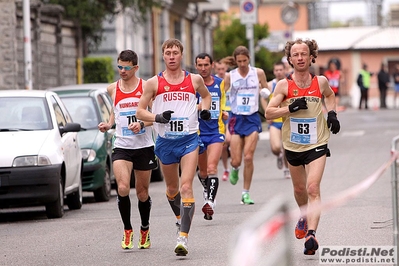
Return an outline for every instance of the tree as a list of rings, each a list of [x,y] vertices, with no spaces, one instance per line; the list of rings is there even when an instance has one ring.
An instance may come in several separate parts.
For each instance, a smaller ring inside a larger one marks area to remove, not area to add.
[[[89,48],[96,49],[102,40],[103,30],[103,21],[107,19],[112,21],[115,15],[125,11],[128,8],[132,9],[135,15],[131,18],[137,23],[142,23],[146,21],[147,13],[153,6],[160,6],[159,0],[43,0],[44,3],[59,4],[65,8],[65,17],[75,22],[80,27],[84,44],[86,46],[85,53],[88,53]]]
[[[249,42],[246,36],[246,25],[241,24],[240,20],[228,15],[221,15],[220,27],[216,28],[213,35],[214,43],[213,49],[214,53],[213,55],[215,59],[220,59],[232,55],[236,46],[243,45],[249,48]],[[262,25],[258,24],[254,24],[254,43],[256,48],[255,51],[255,66],[261,68],[266,72],[268,79],[272,72],[273,63],[282,59],[283,53],[273,53],[263,47],[257,45],[258,41],[269,36],[269,28],[267,24]]]

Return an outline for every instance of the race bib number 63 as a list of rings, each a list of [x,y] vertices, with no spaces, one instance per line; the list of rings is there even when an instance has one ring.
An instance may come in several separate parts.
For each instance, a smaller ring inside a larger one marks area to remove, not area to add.
[[[315,144],[317,141],[317,122],[316,118],[290,118],[290,122],[291,134],[290,141],[297,144],[304,144],[302,145],[311,144]]]

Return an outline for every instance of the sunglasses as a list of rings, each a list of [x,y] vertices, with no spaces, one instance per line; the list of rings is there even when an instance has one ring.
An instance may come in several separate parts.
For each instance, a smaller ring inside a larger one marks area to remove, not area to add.
[[[136,65],[134,66],[125,66],[117,65],[118,69],[120,70],[125,69],[123,70],[128,71],[134,68]]]

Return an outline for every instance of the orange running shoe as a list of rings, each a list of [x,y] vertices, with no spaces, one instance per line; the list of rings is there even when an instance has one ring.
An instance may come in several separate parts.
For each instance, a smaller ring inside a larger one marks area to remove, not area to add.
[[[307,218],[301,217],[298,221],[295,228],[295,235],[297,239],[301,239],[305,237],[307,233],[308,229],[307,224],[307,220],[305,219]]]

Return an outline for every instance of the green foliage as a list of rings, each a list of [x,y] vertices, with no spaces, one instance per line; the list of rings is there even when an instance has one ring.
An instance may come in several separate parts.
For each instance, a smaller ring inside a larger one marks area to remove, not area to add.
[[[87,57],[83,59],[84,81],[84,83],[112,83],[114,79],[114,73],[112,63],[112,57]]]
[[[228,15],[222,15],[219,27],[215,29],[213,36],[214,38],[213,55],[215,59],[220,59],[232,55],[236,46],[242,45],[249,48],[249,42],[246,36],[246,26],[240,23],[241,20]],[[254,28],[255,59],[255,66],[265,70],[268,80],[272,72],[273,64],[281,59],[283,55],[282,53],[273,53],[263,47],[257,46],[257,44],[260,40],[269,37],[269,28],[267,24],[261,25],[255,23]]]
[[[112,20],[116,14],[123,12],[128,8],[133,10],[131,19],[136,23],[142,23],[146,21],[146,13],[154,6],[159,6],[158,0],[41,0],[46,3],[59,4],[65,8],[65,17],[74,21],[81,27],[83,40],[87,46],[92,45],[86,49],[85,49],[87,53],[88,48],[96,48],[102,40],[103,30],[103,21],[107,19]]]

